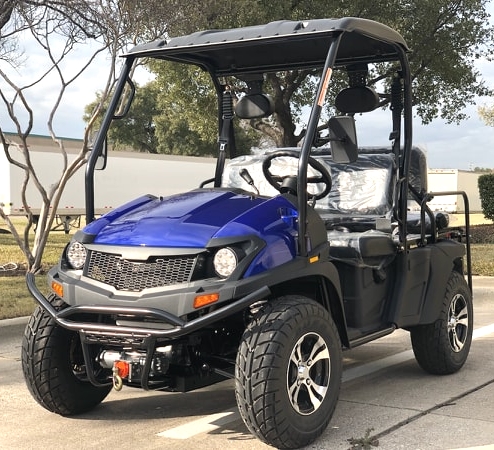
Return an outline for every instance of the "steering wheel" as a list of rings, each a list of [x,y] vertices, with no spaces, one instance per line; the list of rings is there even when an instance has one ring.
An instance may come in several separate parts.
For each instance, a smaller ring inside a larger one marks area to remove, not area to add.
[[[263,162],[262,167],[263,173],[268,183],[280,192],[284,192],[290,189],[284,189],[284,182],[288,179],[295,179],[294,175],[284,175],[286,176],[275,175],[270,171],[271,161],[277,158],[284,157],[290,157],[299,159],[299,152],[291,150],[280,150],[269,154]],[[325,166],[314,158],[309,155],[308,165],[321,174],[320,176],[308,177],[306,182],[313,184],[324,183],[325,186],[322,192],[318,194],[312,194],[308,193],[308,199],[314,199],[318,200],[324,197],[330,192],[332,184],[331,177]]]

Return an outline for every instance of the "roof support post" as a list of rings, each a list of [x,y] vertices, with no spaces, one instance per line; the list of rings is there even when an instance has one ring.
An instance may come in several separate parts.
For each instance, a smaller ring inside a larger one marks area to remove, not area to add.
[[[315,136],[317,131],[318,124],[325,99],[328,86],[331,78],[332,68],[335,62],[338,48],[342,33],[340,33],[332,39],[327,55],[316,95],[307,126],[307,130],[300,154],[298,169],[298,183],[297,187],[298,205],[298,250],[299,256],[307,256],[310,244],[308,241],[307,230],[307,173],[308,163]]]
[[[114,114],[120,102],[129,74],[134,62],[134,58],[126,58],[119,78],[115,87],[115,91],[112,97],[106,113],[103,118],[100,128],[86,166],[85,179],[85,192],[86,214],[86,223],[92,222],[95,217],[94,194],[94,172],[98,158],[102,153],[109,128],[114,117]]]

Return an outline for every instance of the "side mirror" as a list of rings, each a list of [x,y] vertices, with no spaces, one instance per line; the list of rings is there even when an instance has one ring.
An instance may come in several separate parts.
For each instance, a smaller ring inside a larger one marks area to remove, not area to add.
[[[107,160],[107,152],[108,154],[107,145],[107,139],[105,138],[103,142],[102,149],[100,155],[99,155],[95,166],[95,170],[103,170],[106,168]]]
[[[108,151],[107,144],[107,139],[105,138],[102,143],[101,151],[99,151],[98,157],[94,169],[97,170],[103,170],[106,168]],[[96,144],[100,142],[99,135],[98,131],[92,135],[92,139],[89,143],[90,152],[97,151]]]
[[[353,116],[336,116],[331,118],[328,123],[330,136],[330,141],[332,157],[333,161],[337,163],[351,163],[357,160],[358,154],[358,149],[355,122]]]

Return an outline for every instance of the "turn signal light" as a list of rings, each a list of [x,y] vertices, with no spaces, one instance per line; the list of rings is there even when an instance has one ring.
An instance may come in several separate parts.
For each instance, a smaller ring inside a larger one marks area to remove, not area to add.
[[[63,286],[62,284],[55,281],[52,281],[51,286],[51,288],[56,295],[61,298],[63,298]]]
[[[219,298],[219,293],[213,293],[209,294],[205,294],[201,295],[195,297],[194,302],[193,304],[194,308],[198,308],[206,306],[216,302]]]

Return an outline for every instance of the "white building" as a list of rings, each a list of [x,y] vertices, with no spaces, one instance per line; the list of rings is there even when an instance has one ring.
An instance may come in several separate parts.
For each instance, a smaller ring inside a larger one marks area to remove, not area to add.
[[[428,169],[428,192],[463,191],[467,194],[469,202],[470,212],[475,212],[477,213],[482,211],[479,191],[478,186],[478,179],[481,173],[455,169]],[[464,202],[462,196],[436,196],[429,204],[432,210],[436,210],[448,212],[464,212]]]

